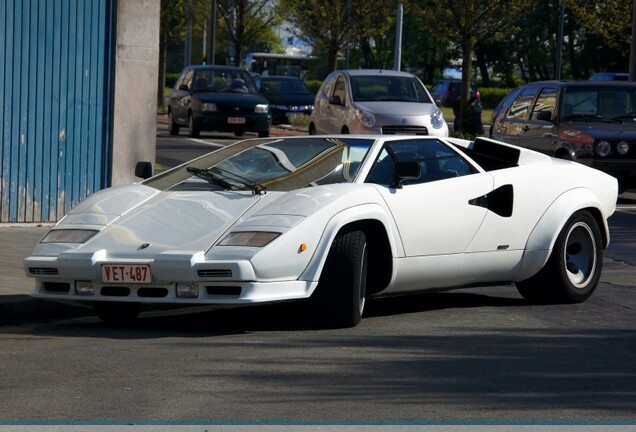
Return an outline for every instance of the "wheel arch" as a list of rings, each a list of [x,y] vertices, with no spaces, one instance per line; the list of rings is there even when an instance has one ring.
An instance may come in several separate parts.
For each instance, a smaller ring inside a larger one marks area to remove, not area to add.
[[[394,278],[394,271],[393,258],[399,256],[403,256],[404,252],[396,232],[389,218],[378,205],[368,204],[351,208],[337,214],[330,220],[323,232],[320,243],[312,260],[299,279],[318,281],[322,272],[331,246],[338,235],[344,232],[359,230],[364,231],[369,245],[369,255],[371,274],[369,279],[372,284],[368,292],[372,294],[379,292],[388,286]]]
[[[524,280],[534,275],[545,265],[549,258],[558,236],[569,219],[576,213],[584,211],[589,212],[597,223],[601,233],[603,249],[608,247],[610,238],[608,224],[601,205],[590,190],[581,188],[571,190],[558,197],[544,213],[533,229],[526,243],[523,261],[516,280]]]
[[[391,283],[393,272],[393,263],[390,242],[384,225],[378,219],[366,219],[349,223],[341,227],[336,236],[336,237],[342,233],[353,231],[364,231],[368,246],[369,271],[367,292],[370,295],[376,294],[386,288]]]

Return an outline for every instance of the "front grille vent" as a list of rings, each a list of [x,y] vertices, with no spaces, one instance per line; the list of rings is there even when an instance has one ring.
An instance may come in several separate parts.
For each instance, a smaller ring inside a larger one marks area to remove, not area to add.
[[[232,277],[232,269],[199,269],[198,272],[198,276],[202,278],[217,278]]]
[[[45,267],[41,268],[30,267],[29,270],[30,274],[35,275],[47,275],[45,276],[59,275],[59,272],[57,268],[49,268]]]
[[[46,292],[65,293],[71,292],[70,291],[70,284],[68,283],[54,282],[44,282],[43,287]]]
[[[156,287],[146,287],[144,288],[140,288],[137,290],[137,294],[139,297],[150,298],[160,298],[168,296],[168,291],[166,288]]]
[[[391,125],[387,126],[382,126],[382,134],[401,134],[424,135],[428,135],[428,131],[427,127],[423,126],[399,125]]]
[[[129,296],[131,292],[130,288],[126,287],[114,286],[110,286],[106,287],[101,288],[101,296],[120,297],[124,297]]]

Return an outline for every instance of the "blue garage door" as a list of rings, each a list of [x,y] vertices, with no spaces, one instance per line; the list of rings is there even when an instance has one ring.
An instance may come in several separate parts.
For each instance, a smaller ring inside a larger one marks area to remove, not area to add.
[[[40,222],[57,221],[74,205],[90,194],[107,186],[110,178],[111,155],[113,61],[116,6],[116,0],[0,0],[0,138],[2,142],[0,173],[0,222]]]

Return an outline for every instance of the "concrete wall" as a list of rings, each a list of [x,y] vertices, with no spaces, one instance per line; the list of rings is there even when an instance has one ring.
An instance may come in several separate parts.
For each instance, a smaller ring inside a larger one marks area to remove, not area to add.
[[[134,174],[136,164],[141,161],[155,162],[156,134],[156,115],[157,109],[156,100],[158,75],[160,21],[160,0],[118,0],[115,66],[114,114],[112,156],[112,186],[140,181]]]

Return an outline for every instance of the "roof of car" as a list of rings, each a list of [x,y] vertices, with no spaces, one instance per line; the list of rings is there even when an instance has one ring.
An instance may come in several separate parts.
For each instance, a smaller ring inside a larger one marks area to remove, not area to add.
[[[227,70],[227,69],[246,72],[245,71],[245,70],[241,68],[233,66],[223,65],[191,65],[187,67],[188,69],[197,70],[221,69],[223,69]]]
[[[538,81],[526,84],[527,85],[549,85],[565,87],[571,87],[575,86],[578,87],[582,86],[591,87],[610,86],[615,87],[636,86],[636,82],[616,81],[597,81],[583,80],[579,81],[569,80],[568,81],[564,80],[550,80],[546,81]]]
[[[413,77],[414,75],[410,73],[406,72],[393,70],[375,69],[348,69],[344,70],[339,71],[347,74],[351,76],[372,76],[383,75],[394,76]]]

